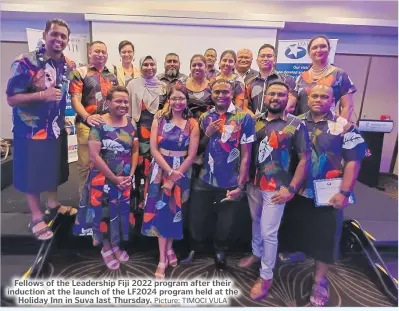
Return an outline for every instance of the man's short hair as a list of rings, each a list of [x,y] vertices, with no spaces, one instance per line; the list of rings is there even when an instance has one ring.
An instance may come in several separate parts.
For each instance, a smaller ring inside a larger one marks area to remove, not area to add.
[[[93,42],[89,44],[89,48],[90,48],[94,45],[97,44],[101,44],[105,46],[107,45],[103,42],[98,40],[94,41]]]
[[[167,57],[170,56],[176,56],[179,60],[179,55],[176,54],[176,53],[170,52],[172,53],[168,53],[165,57],[165,61]]]
[[[264,48],[269,48],[273,50],[274,54],[275,57],[276,55],[276,51],[274,46],[270,44],[264,44],[259,48],[258,52],[258,56],[260,54],[261,50],[266,49]]]
[[[204,55],[209,51],[214,51],[217,57],[217,51],[213,48],[209,48],[205,51]]]
[[[70,35],[71,31],[68,25],[64,20],[56,18],[52,19],[51,19],[46,22],[45,31],[47,33],[48,33],[50,29],[53,24],[66,28],[68,33],[68,38]]]
[[[277,81],[271,82],[267,87],[267,88],[266,92],[271,86],[276,85],[280,85],[286,88],[288,93],[289,93],[290,90],[288,85],[284,82],[280,80],[275,80]]]

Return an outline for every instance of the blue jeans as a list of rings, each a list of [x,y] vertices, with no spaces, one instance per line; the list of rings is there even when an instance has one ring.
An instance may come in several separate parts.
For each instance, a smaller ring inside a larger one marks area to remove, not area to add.
[[[261,258],[261,264],[260,275],[263,280],[268,280],[273,278],[273,271],[276,262],[278,243],[278,232],[280,225],[282,216],[284,211],[285,203],[281,204],[275,204],[271,203],[271,199],[276,192],[272,191],[262,191],[260,188],[253,185],[247,185],[247,194],[252,220],[252,251],[255,256]]]

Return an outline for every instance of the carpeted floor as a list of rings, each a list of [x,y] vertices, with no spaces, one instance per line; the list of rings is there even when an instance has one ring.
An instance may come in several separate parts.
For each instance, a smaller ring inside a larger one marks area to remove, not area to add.
[[[228,258],[228,269],[222,272],[215,269],[212,254],[199,255],[191,265],[179,265],[174,268],[169,267],[166,272],[166,279],[185,280],[196,278],[228,278],[233,280],[235,287],[240,290],[241,295],[229,301],[231,306],[270,306],[299,307],[309,306],[308,300],[313,278],[314,264],[313,259],[307,259],[303,262],[291,264],[277,264],[272,288],[267,298],[257,302],[250,300],[249,293],[251,287],[259,275],[259,271],[257,266],[246,269],[237,267],[239,260],[246,254],[242,252],[234,252]],[[49,263],[43,273],[42,278],[71,278],[76,279],[93,278],[152,278],[157,266],[158,253],[155,239],[141,238],[134,242],[135,248],[129,248],[130,259],[116,271],[110,271],[105,266],[98,249],[90,246],[90,240],[80,243],[79,248],[57,248],[56,242]],[[363,256],[354,255],[350,258],[345,258],[333,266],[328,275],[330,296],[329,306],[365,307],[394,306],[377,286],[373,274],[368,267]],[[184,243],[178,242],[175,248],[178,255],[187,248]],[[12,245],[6,245],[2,252],[3,256],[14,250]],[[2,297],[2,305],[12,305],[11,301]]]

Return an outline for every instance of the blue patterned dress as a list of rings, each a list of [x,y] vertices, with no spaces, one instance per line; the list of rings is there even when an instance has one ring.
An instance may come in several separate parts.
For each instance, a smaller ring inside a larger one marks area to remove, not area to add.
[[[183,239],[183,226],[182,207],[189,199],[191,180],[191,168],[186,172],[184,177],[173,187],[171,192],[162,189],[163,184],[166,182],[167,174],[153,158],[147,180],[148,187],[145,192],[146,199],[145,200],[144,215],[142,229],[142,234],[148,236],[179,239]],[[184,129],[182,129],[163,117],[160,117],[158,125],[158,147],[171,151],[188,151],[191,131],[193,130],[196,121],[192,118],[188,119]],[[186,157],[164,156],[165,161],[174,169],[178,169]]]
[[[109,180],[100,171],[93,163],[90,163],[90,169],[86,183],[83,189],[82,197],[80,203],[73,230],[74,235],[84,236],[87,235],[92,235],[93,239],[93,245],[101,245],[104,238],[108,238],[112,244],[118,244],[121,239],[128,240],[130,227],[136,223],[133,215],[130,211],[130,188],[121,190]],[[132,153],[134,140],[137,139],[137,129],[130,117],[128,123],[125,127],[114,127],[107,124],[103,124],[98,127],[92,127],[89,136],[89,141],[96,141],[101,142],[101,147],[100,156],[116,176],[129,176],[132,162]],[[106,217],[102,203],[106,195],[109,197],[109,201],[108,214],[110,221],[105,221]]]

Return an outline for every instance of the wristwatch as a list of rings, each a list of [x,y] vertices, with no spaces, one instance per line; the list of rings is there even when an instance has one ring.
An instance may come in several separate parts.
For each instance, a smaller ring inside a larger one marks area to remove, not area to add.
[[[349,198],[351,194],[351,192],[349,191],[340,190],[340,194],[341,194],[347,198]]]
[[[295,194],[296,192],[294,187],[290,186],[289,185],[287,189],[291,194]]]

